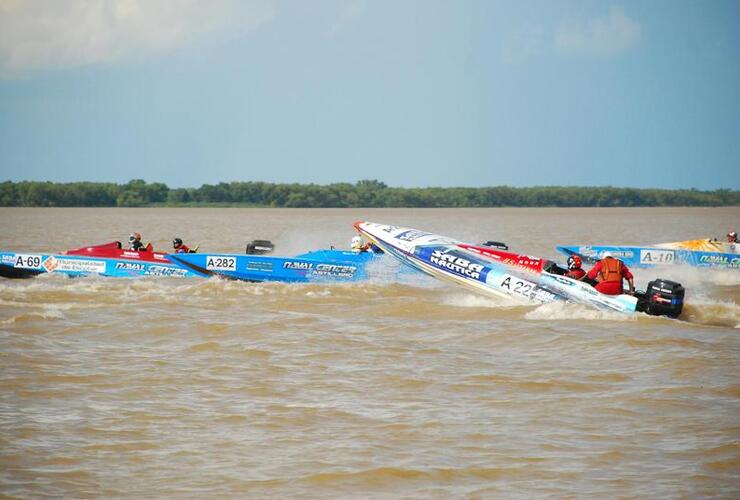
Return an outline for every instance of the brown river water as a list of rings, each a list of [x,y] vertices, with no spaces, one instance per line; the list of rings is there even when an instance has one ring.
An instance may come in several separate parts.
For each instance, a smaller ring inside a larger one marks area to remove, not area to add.
[[[209,279],[136,279],[41,277],[28,280],[0,280],[0,496],[20,497],[479,498],[586,497],[740,497],[740,271],[710,271],[677,267],[659,270],[635,270],[638,288],[656,275],[682,282],[688,291],[682,320],[599,312],[572,304],[522,305],[481,296],[413,273],[395,274],[395,263],[388,258],[370,281],[353,284],[258,284]],[[277,256],[330,246],[347,247],[357,219],[419,228],[473,242],[493,239],[507,242],[515,250],[557,259],[555,244],[650,243],[722,235],[738,226],[740,208],[732,208],[586,209],[388,209],[378,210],[208,209],[0,209],[0,249],[48,252],[125,238],[135,230],[164,251],[174,235],[206,251],[242,252],[248,239],[271,239]]]

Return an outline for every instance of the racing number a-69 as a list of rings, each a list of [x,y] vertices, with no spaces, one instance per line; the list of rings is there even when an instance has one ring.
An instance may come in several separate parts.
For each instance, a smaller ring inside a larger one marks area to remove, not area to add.
[[[41,256],[37,255],[31,255],[17,254],[15,262],[13,267],[22,268],[40,268],[42,261]]]

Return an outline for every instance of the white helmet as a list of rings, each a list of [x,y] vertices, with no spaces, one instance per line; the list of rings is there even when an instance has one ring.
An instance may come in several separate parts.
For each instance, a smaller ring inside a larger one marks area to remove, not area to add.
[[[602,260],[603,258],[612,257],[612,258],[614,257],[612,253],[608,251],[604,251],[601,255]]]
[[[351,248],[354,249],[360,249],[362,246],[362,238],[358,235],[357,235],[352,238],[351,243]]]

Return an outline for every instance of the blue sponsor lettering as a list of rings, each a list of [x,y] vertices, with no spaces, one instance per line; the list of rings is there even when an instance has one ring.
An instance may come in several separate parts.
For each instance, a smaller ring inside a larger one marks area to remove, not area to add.
[[[143,272],[146,266],[142,263],[118,262],[117,262],[115,266],[116,271],[117,270]]]
[[[355,273],[357,269],[356,266],[332,264],[317,264],[315,269],[312,274],[318,276],[331,276],[351,278]]]
[[[183,269],[179,268],[168,267],[160,265],[150,265],[146,270],[145,274],[151,276],[164,276],[183,277],[187,275],[187,271]]]
[[[313,268],[313,263],[307,262],[285,261],[282,267],[286,269],[299,270],[309,270]]]

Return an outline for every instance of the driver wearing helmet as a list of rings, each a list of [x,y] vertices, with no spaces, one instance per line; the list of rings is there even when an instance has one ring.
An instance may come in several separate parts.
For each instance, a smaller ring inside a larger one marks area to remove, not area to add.
[[[136,251],[146,251],[146,247],[141,240],[142,237],[140,233],[136,232],[129,236],[129,250]]]
[[[363,240],[362,240],[361,236],[357,235],[352,238],[351,243],[351,250],[358,253],[367,252],[370,248],[370,244],[363,244]]]
[[[178,237],[177,237],[173,239],[173,247],[175,251],[175,253],[195,253],[195,251],[190,249],[189,247],[184,244],[182,239]]]
[[[727,237],[727,242],[733,244],[737,243],[737,234],[735,231],[731,231],[726,235]]]
[[[567,260],[568,271],[564,276],[578,280],[582,279],[586,274],[585,270],[582,269],[582,259],[577,255],[570,255]]]

